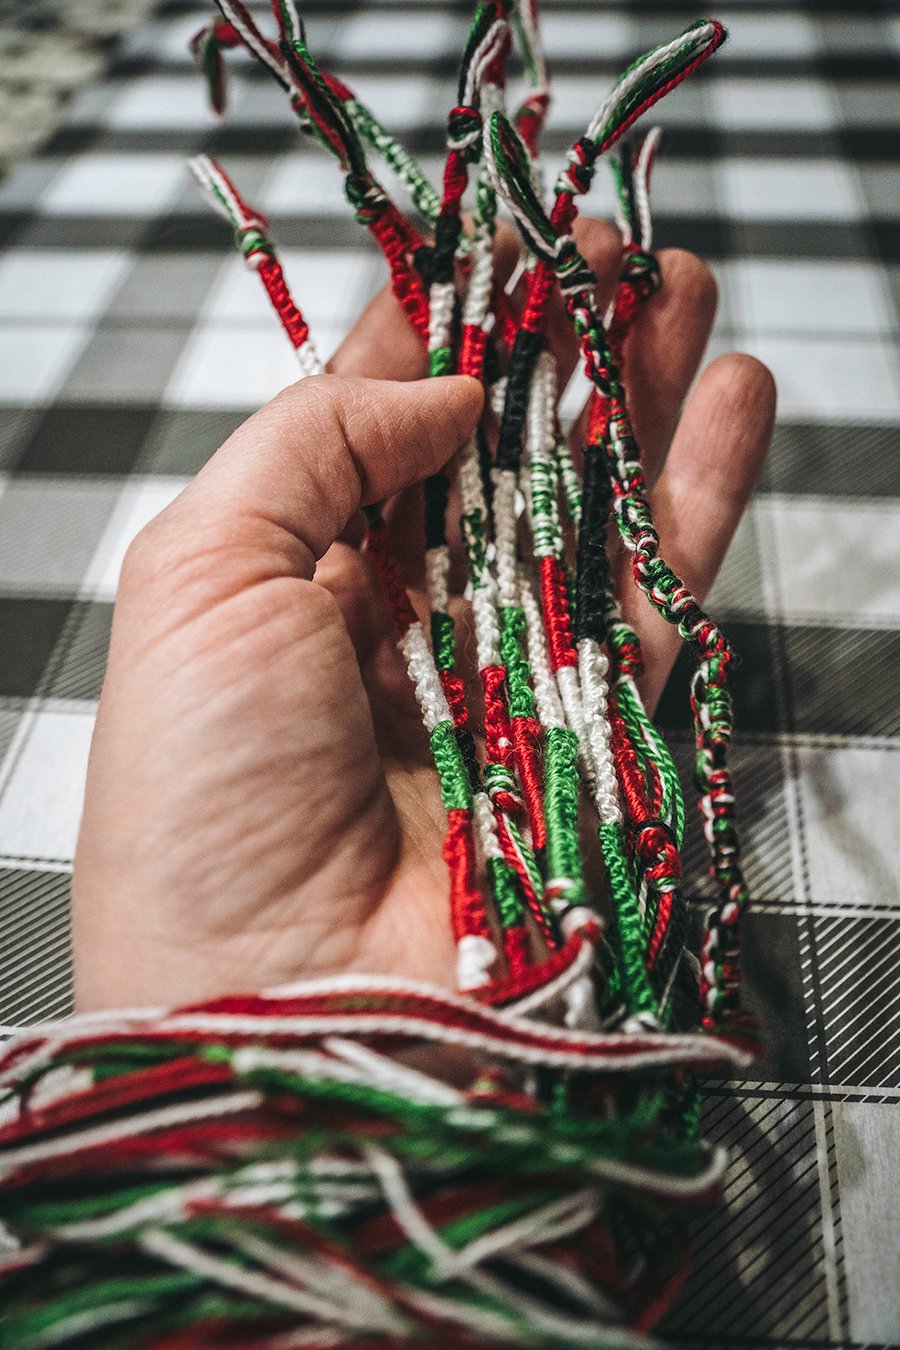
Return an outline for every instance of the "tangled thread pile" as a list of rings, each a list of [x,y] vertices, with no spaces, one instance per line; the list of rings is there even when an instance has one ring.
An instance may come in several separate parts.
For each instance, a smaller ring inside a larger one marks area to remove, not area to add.
[[[648,187],[658,134],[623,140],[636,121],[701,65],[725,38],[720,24],[703,20],[630,65],[573,146],[548,196],[538,146],[551,95],[535,0],[491,0],[478,6],[463,53],[442,190],[434,190],[412,158],[347,87],[315,63],[294,0],[273,0],[278,38],[267,38],[240,0],[217,0],[221,13],[191,44],[218,113],[226,108],[225,52],[245,47],[282,88],[301,125],[337,159],[350,205],[385,253],[394,293],[426,349],[431,375],[461,372],[485,382],[489,413],[455,464],[425,483],[426,627],[409,601],[380,509],[367,508],[365,547],[382,581],[423,717],[446,809],[450,915],[457,951],[457,996],[414,983],[345,977],[175,1010],[86,1016],[20,1036],[0,1060],[0,1216],[8,1238],[0,1269],[7,1310],[0,1345],[209,1346],[638,1346],[678,1289],[687,1269],[672,1216],[715,1193],[723,1159],[698,1138],[698,1072],[747,1062],[755,1034],[740,1005],[739,927],[748,899],[740,864],[727,752],[732,722],[729,644],[660,554],[623,382],[622,345],[636,310],[660,283],[651,237]],[[696,738],[696,779],[718,898],[707,919],[698,959],[686,950],[687,908],[678,886],[684,810],[677,772],[639,694],[640,641],[623,619],[609,563],[613,528],[629,554],[634,582],[697,655],[691,698]],[[263,220],[214,161],[200,156],[190,167],[263,285],[306,376],[324,370]],[[607,315],[596,310],[593,275],[572,237],[578,203],[607,152],[617,186],[623,247],[619,286]],[[543,337],[548,301],[560,289],[594,390],[582,470],[560,427],[556,365]],[[476,708],[458,670],[446,528],[452,476],[456,476],[481,686]],[[520,317],[494,279],[495,220],[502,204],[520,229],[526,298]],[[579,831],[593,818],[607,879],[603,897],[587,882]],[[369,168],[373,156],[387,163],[410,196],[418,226],[399,210]],[[529,89],[511,114],[504,90],[513,34],[520,45]]]

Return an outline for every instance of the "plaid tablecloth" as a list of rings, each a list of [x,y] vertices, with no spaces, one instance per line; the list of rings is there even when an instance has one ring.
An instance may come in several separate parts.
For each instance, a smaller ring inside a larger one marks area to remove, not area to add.
[[[665,1329],[672,1342],[707,1347],[856,1347],[900,1344],[900,913],[897,891],[900,610],[900,369],[895,358],[900,292],[897,185],[900,17],[878,1],[791,7],[759,1],[724,6],[732,41],[722,57],[660,110],[666,136],[655,184],[658,242],[695,248],[713,262],[723,293],[713,350],[744,348],[771,364],[780,385],[780,418],[770,465],[710,602],[740,651],[736,767],[755,910],[747,932],[750,999],[767,1028],[768,1052],[746,1081],[708,1089],[707,1130],[732,1150],[725,1208],[696,1224],[697,1269]],[[187,0],[169,0],[121,51],[107,79],[80,95],[55,139],[0,186],[0,1019],[6,1028],[69,1010],[68,886],[87,755],[121,557],[135,531],[168,502],[241,419],[296,375],[291,355],[259,292],[189,184],[183,158],[202,149],[221,156],[252,201],[270,214],[292,284],[326,354],[382,279],[382,266],[349,218],[333,164],[297,135],[275,87],[242,63],[225,125],[212,129],[185,43],[208,13]],[[407,0],[373,4],[305,3],[313,47],[436,168],[467,7]],[[557,75],[550,145],[558,154],[580,130],[600,91],[632,55],[696,17],[684,4],[546,0],[546,37]],[[685,770],[689,761],[685,669],[676,669],[661,711]],[[688,857],[690,893],[704,897],[702,849],[695,836]]]

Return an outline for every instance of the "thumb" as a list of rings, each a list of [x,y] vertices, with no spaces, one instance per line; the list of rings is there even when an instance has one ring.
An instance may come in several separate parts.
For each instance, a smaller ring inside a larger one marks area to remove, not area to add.
[[[295,565],[300,575],[312,576],[315,566],[358,507],[387,497],[438,470],[473,432],[482,408],[483,390],[475,379],[457,376],[402,382],[325,375],[306,379],[288,388],[241,426],[213,457],[175,505],[191,513],[191,524],[215,528],[218,523],[232,538],[242,519],[268,523],[289,532],[302,547]]]

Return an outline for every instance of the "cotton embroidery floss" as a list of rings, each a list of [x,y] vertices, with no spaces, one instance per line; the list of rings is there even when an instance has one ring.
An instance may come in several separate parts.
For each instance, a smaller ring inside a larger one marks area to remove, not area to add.
[[[388,597],[447,812],[448,921],[457,942],[457,994],[403,980],[348,975],[176,1009],[87,1015],[25,1032],[0,1057],[0,1279],[6,1308],[0,1345],[140,1347],[515,1346],[640,1347],[682,1285],[689,1260],[679,1236],[682,1212],[715,1199],[724,1159],[698,1136],[698,1076],[748,1063],[755,1034],[740,1005],[738,929],[748,899],[740,868],[726,751],[731,732],[728,642],[661,558],[628,409],[624,355],[630,323],[658,286],[648,191],[658,135],[624,139],[635,122],[710,57],[725,34],[706,20],[631,64],[574,145],[547,206],[539,141],[552,94],[535,0],[487,0],[477,8],[463,53],[440,190],[346,85],[315,62],[294,0],[274,0],[272,37],[239,0],[218,0],[220,12],[191,44],[218,115],[225,114],[227,51],[244,47],[279,85],[301,126],[335,158],[352,210],[382,248],[396,298],[420,339],[432,375],[458,371],[484,381],[489,412],[455,464],[425,484],[426,623],[408,596],[380,510],[366,511],[366,545]],[[609,559],[613,533],[629,553],[634,583],[695,651],[696,778],[718,894],[697,960],[686,948],[687,910],[679,885],[684,810],[678,773],[640,698],[641,643],[624,621]],[[305,377],[324,370],[264,221],[217,163],[199,156],[190,168],[275,310]],[[593,277],[572,236],[577,201],[609,153],[623,242],[620,282],[606,316],[597,313]],[[559,424],[558,375],[546,337],[548,304],[560,290],[594,388],[586,442],[574,456]],[[466,684],[458,667],[448,533],[457,512],[475,635],[477,679]],[[522,237],[520,314],[494,278],[498,203],[507,207]],[[393,169],[421,218],[409,222],[371,171],[373,153]],[[513,37],[521,48],[528,91],[506,117],[507,63]],[[582,841],[591,830],[601,845],[604,879],[587,863]]]

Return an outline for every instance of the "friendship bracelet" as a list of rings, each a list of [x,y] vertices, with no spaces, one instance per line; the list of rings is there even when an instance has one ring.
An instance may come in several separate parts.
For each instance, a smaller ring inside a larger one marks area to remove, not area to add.
[[[249,997],[220,999],[168,1012],[99,1013],[29,1030],[0,1057],[0,1116],[17,1113],[0,1128],[0,1217],[21,1243],[0,1253],[0,1284],[6,1296],[2,1343],[24,1347],[73,1344],[201,1347],[239,1342],[242,1346],[447,1345],[646,1347],[647,1308],[658,1316],[680,1287],[685,1267],[665,1239],[672,1211],[709,1200],[721,1177],[723,1157],[682,1133],[668,1112],[665,1087],[687,1072],[740,1065],[748,1059],[726,1041],[705,1035],[583,1033],[536,1021],[525,1003],[502,1014],[418,983],[345,976]],[[634,1245],[626,1261],[615,1254],[609,1227],[629,1229]]]
[[[659,134],[628,135],[636,122],[710,58],[725,38],[721,24],[705,20],[635,60],[569,151],[548,205],[539,146],[552,92],[536,0],[485,0],[477,6],[462,56],[440,190],[345,83],[316,63],[295,0],[271,0],[276,32],[269,38],[241,0],[216,0],[220,13],[191,42],[217,114],[225,113],[227,52],[245,48],[278,84],[300,124],[336,161],[351,208],[384,253],[395,298],[419,338],[429,375],[468,374],[486,386],[483,421],[453,462],[424,485],[425,622],[410,597],[380,507],[365,508],[365,549],[380,579],[419,706],[446,813],[447,921],[456,949],[455,993],[406,980],[347,975],[175,1009],[96,1014],[24,1032],[0,1058],[0,1283],[9,1309],[0,1342],[19,1346],[278,1347],[370,1345],[641,1347],[686,1278],[682,1212],[716,1197],[724,1159],[700,1139],[698,1076],[744,1065],[757,1048],[756,1028],[741,1007],[739,928],[749,900],[740,864],[727,748],[732,729],[730,645],[662,557],[628,405],[626,351],[640,337],[633,322],[661,283],[653,248],[649,187]],[[699,799],[718,896],[697,955],[688,949],[688,906],[679,886],[685,807],[674,761],[640,699],[641,641],[623,618],[613,548],[627,558],[632,582],[676,629],[698,660],[691,690]],[[325,371],[263,218],[219,165],[201,155],[190,169],[272,304],[305,377]],[[593,273],[572,237],[578,204],[606,155],[614,178],[623,251],[614,299],[600,315]],[[554,305],[567,311],[593,391],[583,445],[570,445],[559,418],[560,377],[547,331]],[[509,210],[522,241],[515,294],[498,282],[495,256],[499,205]],[[371,172],[372,152],[395,172],[421,218],[410,222]],[[504,97],[512,38],[520,47],[528,90],[508,117]],[[475,670],[470,679],[452,619],[460,598],[471,603]],[[457,511],[466,575],[463,596],[453,596],[450,505]]]

